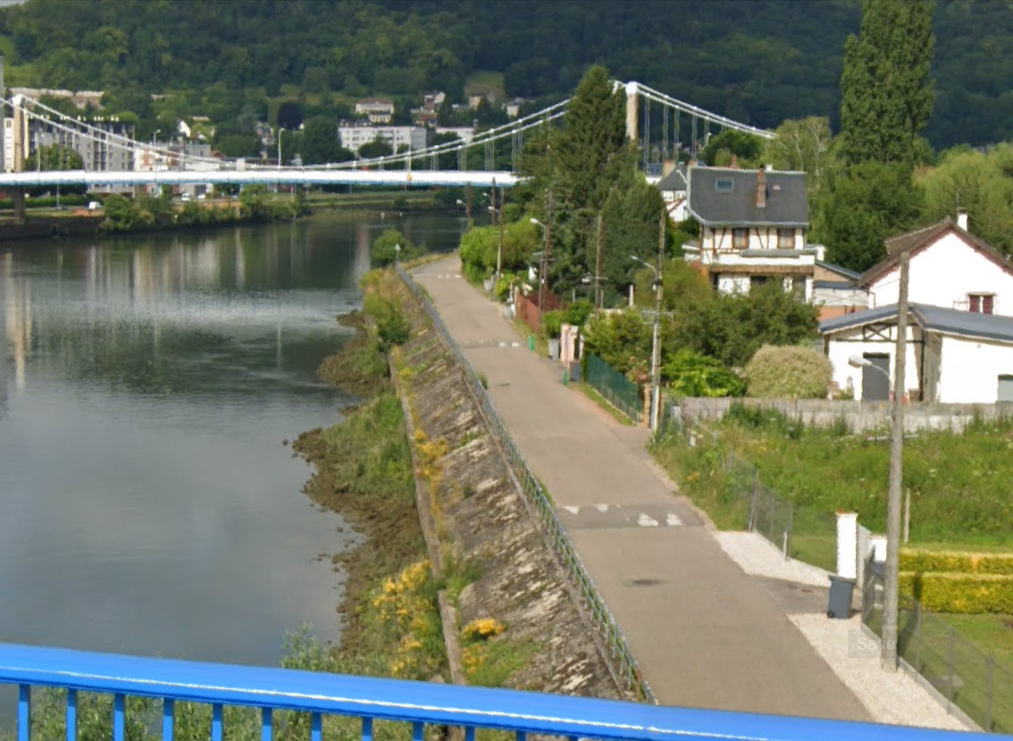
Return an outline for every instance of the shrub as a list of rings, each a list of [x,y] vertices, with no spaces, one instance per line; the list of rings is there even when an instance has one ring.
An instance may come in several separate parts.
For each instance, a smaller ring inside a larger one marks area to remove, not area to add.
[[[387,229],[370,245],[370,258],[372,267],[385,267],[394,263],[395,259],[406,260],[412,259],[417,256],[417,249],[401,232],[395,229]],[[400,258],[395,248],[397,244],[401,246]]]
[[[646,322],[637,311],[627,310],[608,315],[596,316],[591,318],[585,331],[585,356],[589,353],[595,354],[611,367],[624,375],[635,369],[649,368],[652,345],[652,326]]]
[[[832,366],[823,353],[811,348],[795,346],[768,346],[760,348],[746,366],[745,372],[748,383],[749,395],[758,398],[825,398],[832,379]]]
[[[410,338],[410,324],[399,304],[394,301],[375,294],[371,294],[366,297],[364,304],[364,310],[375,320],[380,347],[385,351],[392,346],[403,344]]]
[[[899,576],[899,588],[901,592],[913,595],[922,605],[925,610],[932,612],[966,614],[980,614],[984,613],[1013,614],[1013,576],[988,574],[924,573],[901,572]]]
[[[561,328],[565,320],[565,312],[560,310],[546,312],[542,318],[542,324],[545,335],[549,338],[560,338]]]
[[[931,551],[912,549],[902,549],[899,554],[901,571],[921,573],[938,572],[968,574],[984,574],[1013,576],[1013,554],[1003,553],[980,553],[945,551]]]
[[[586,299],[581,299],[571,303],[565,310],[565,323],[578,327],[582,327],[591,315],[594,309],[592,302]]]
[[[741,396],[745,391],[745,382],[719,361],[705,357],[688,350],[682,350],[662,366],[662,378],[678,396],[703,397]]]

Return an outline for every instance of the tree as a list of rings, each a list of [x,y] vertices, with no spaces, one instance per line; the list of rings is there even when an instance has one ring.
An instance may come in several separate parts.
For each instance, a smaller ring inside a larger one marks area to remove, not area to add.
[[[240,193],[240,202],[242,210],[246,214],[252,219],[259,220],[268,218],[270,213],[270,196],[267,187],[262,184],[250,184],[244,186]]]
[[[288,101],[281,104],[278,110],[276,123],[280,127],[285,129],[294,130],[298,129],[303,123],[303,114],[301,108],[298,103]]]
[[[230,135],[218,136],[215,147],[225,156],[232,158],[255,158],[259,156],[260,150],[260,141],[256,136],[250,135]]]
[[[387,141],[381,139],[377,139],[360,146],[358,153],[359,157],[369,159],[383,157],[393,154],[393,149]]]
[[[42,170],[56,171],[77,170],[84,169],[83,160],[80,154],[74,149],[55,144],[39,148],[39,153],[33,153],[26,158],[24,169],[29,172],[38,169],[40,164]],[[61,187],[61,193],[66,194],[82,194],[86,192],[86,185],[67,185]],[[34,196],[56,189],[49,186],[38,188],[32,188],[29,192]],[[37,154],[41,155],[37,164]]]
[[[304,73],[302,87],[304,92],[316,94],[326,92],[328,87],[328,75],[324,68],[317,66],[311,66],[306,69]]]
[[[336,124],[329,118],[320,116],[313,118],[306,122],[303,132],[302,141],[302,156],[304,164],[324,164],[351,160],[352,155],[341,147],[337,138]]]
[[[417,256],[419,251],[417,247],[399,231],[395,229],[387,229],[378,237],[374,240],[370,247],[370,256],[372,267],[381,268],[393,264],[396,260],[410,260]],[[400,251],[395,248],[400,246]]]
[[[754,167],[764,164],[760,162],[764,149],[762,140],[753,135],[731,129],[727,129],[711,137],[702,151],[700,158],[708,165],[727,166],[734,158],[741,167]]]
[[[829,259],[852,270],[864,271],[885,257],[883,241],[914,226],[922,217],[924,194],[912,181],[910,172],[905,165],[868,162],[854,165],[834,174],[830,181],[831,194],[821,205],[814,228],[827,242]]]
[[[849,165],[863,162],[896,163],[912,167],[917,137],[928,121],[934,101],[934,90],[929,79],[934,43],[932,24],[935,7],[934,0],[865,0],[858,37],[850,35],[845,44],[843,72],[841,78],[841,149],[844,160]]]
[[[919,183],[925,190],[925,219],[938,220],[948,215],[953,216],[959,207],[968,211],[969,230],[1008,256],[1013,253],[1013,145],[1002,144],[984,153],[968,149],[951,154],[937,167],[926,172],[919,178]]]
[[[809,117],[804,119],[784,121],[775,131],[775,138],[767,142],[766,159],[776,170],[803,171],[807,176],[807,192],[811,214],[825,183],[828,171],[835,165],[835,152],[833,146],[833,139],[828,119],[824,117]]]

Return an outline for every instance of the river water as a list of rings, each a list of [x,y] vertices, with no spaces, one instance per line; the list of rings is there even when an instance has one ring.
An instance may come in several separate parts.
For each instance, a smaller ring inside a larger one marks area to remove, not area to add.
[[[350,399],[315,378],[317,364],[351,336],[334,318],[359,306],[358,278],[368,267],[368,243],[393,220],[362,216],[315,217],[294,224],[92,241],[63,240],[0,246],[0,641],[260,665],[278,664],[284,634],[309,621],[320,639],[338,639],[341,578],[329,561],[355,538],[335,514],[318,512],[299,490],[312,471],[283,444],[305,430],[337,422]],[[453,249],[463,226],[459,217],[426,215],[394,220],[413,240],[434,249]]]

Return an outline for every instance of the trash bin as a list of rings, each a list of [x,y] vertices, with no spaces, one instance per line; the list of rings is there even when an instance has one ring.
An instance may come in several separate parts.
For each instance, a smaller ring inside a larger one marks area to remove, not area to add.
[[[850,615],[853,591],[855,584],[855,580],[831,574],[827,617],[833,619],[848,619]]]

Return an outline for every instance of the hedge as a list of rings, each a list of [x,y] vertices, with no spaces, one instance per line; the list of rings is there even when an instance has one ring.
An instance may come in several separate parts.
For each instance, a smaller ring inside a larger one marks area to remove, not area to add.
[[[929,572],[967,574],[984,574],[1013,576],[1013,553],[982,553],[920,550],[916,549],[901,549],[899,556],[900,570],[907,572],[924,573]]]
[[[920,602],[923,609],[930,612],[968,614],[992,613],[997,614],[1013,614],[1013,576],[989,574],[926,573],[902,572],[899,576],[899,588],[902,593],[911,594]]]

